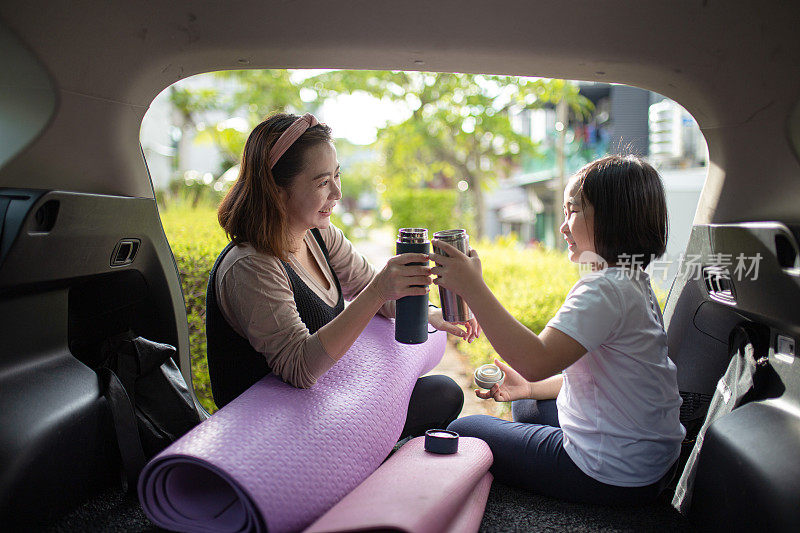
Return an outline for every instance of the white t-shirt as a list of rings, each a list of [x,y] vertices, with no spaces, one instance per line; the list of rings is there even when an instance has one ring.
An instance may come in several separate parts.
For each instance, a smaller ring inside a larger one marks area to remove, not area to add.
[[[587,353],[563,372],[564,382],[557,399],[559,422],[563,431],[565,451],[584,473],[603,483],[619,486],[644,486],[654,483],[664,475],[678,457],[685,431],[679,421],[680,396],[678,391],[676,367],[667,355],[667,340],[660,309],[645,271],[611,267],[587,275],[575,284],[562,307],[548,325],[565,333],[587,349]]]

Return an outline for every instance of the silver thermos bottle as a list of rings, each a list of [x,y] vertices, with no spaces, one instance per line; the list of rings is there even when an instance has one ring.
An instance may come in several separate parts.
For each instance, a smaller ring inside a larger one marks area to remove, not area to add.
[[[452,323],[465,322],[474,317],[463,298],[455,293],[443,287],[439,286],[439,293],[442,306],[442,312],[444,320]],[[437,240],[445,242],[456,248],[464,254],[468,254],[470,249],[469,244],[469,238],[465,229],[453,229],[434,233],[434,238],[432,242],[433,249],[436,254],[447,256],[448,254],[436,245]]]
[[[428,294],[408,296],[396,300],[395,339],[399,342],[406,344],[417,344],[425,342],[428,337]],[[396,245],[396,253],[430,253],[430,244],[426,228],[400,228]],[[409,263],[413,264],[424,265],[427,263]]]

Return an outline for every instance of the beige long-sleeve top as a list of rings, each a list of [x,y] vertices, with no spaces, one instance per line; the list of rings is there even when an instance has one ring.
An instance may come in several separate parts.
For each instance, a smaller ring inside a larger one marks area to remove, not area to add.
[[[280,260],[273,255],[260,253],[246,243],[232,248],[223,259],[217,270],[215,290],[222,314],[236,332],[249,340],[254,349],[263,354],[272,372],[291,385],[301,388],[310,387],[336,362],[325,350],[318,337],[318,332],[312,335],[301,319],[295,301],[290,280]],[[378,272],[354,247],[338,228],[332,225],[327,229],[319,230],[328,250],[331,266],[339,280],[344,298],[352,301],[370,282]],[[304,238],[328,283],[327,289],[323,286],[290,256],[290,265],[307,286],[328,305],[335,306],[339,296],[333,276],[322,251],[312,234],[309,230]],[[394,317],[395,301],[389,301],[379,311],[383,316]]]

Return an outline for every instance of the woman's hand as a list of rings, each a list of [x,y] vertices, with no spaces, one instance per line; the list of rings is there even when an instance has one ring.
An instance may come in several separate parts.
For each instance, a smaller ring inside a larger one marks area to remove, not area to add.
[[[431,269],[428,265],[428,255],[420,253],[406,253],[392,257],[370,283],[369,287],[374,291],[383,302],[394,300],[407,296],[428,294],[431,282]],[[422,265],[409,265],[409,263],[425,263]]]
[[[432,253],[429,258],[437,264],[430,271],[438,277],[432,283],[446,288],[464,297],[472,290],[483,283],[481,262],[476,251],[472,248],[468,256],[446,242],[436,240],[436,246],[445,252],[447,256]]]
[[[474,390],[476,394],[479,398],[486,399],[492,398],[497,402],[507,402],[532,397],[531,383],[509,366],[496,358],[493,363],[505,373],[505,378],[501,386],[493,385],[491,389],[487,391],[483,391],[479,389]]]
[[[475,318],[465,322],[451,323],[444,320],[442,314],[442,310],[437,308],[430,308],[428,321],[435,329],[443,331],[462,338],[471,343],[475,338],[480,337],[481,329]]]

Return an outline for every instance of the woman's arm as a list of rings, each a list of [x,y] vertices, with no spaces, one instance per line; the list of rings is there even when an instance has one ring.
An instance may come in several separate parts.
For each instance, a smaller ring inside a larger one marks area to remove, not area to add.
[[[336,362],[325,351],[317,335],[311,335],[300,317],[295,301],[291,283],[281,262],[276,257],[256,253],[247,246],[233,249],[225,259],[231,261],[228,266],[224,260],[217,274],[217,298],[224,318],[238,334],[246,338],[254,349],[263,355],[269,368],[284,381],[296,387],[308,388]]]
[[[408,253],[395,256],[389,259],[386,265],[337,317],[318,331],[321,343],[330,357],[338,361],[351,346],[381,306],[390,300],[394,300],[406,296],[427,294],[431,286],[430,267],[419,265],[409,265],[408,263],[428,262],[427,254]]]
[[[305,388],[314,384],[350,347],[380,306],[389,299],[412,294],[424,294],[429,290],[430,276],[428,267],[417,266],[407,267],[402,263],[426,260],[426,256],[419,254],[392,258],[364,291],[335,319],[311,335],[300,317],[294,299],[291,284],[280,261],[272,256],[251,253],[238,259],[224,272],[218,274],[218,297],[223,315],[237,333],[246,337],[254,349],[263,354],[270,369],[285,381],[296,387]],[[423,285],[422,289],[410,285]]]
[[[340,283],[343,297],[348,301],[355,299],[369,284],[379,271],[369,262],[365,256],[358,251],[339,228],[332,224],[328,228],[319,230],[328,251],[330,265]],[[389,300],[379,308],[378,313],[388,318],[393,318],[395,314],[395,300]]]
[[[465,322],[448,322],[444,320],[442,309],[434,307],[429,307],[428,319],[428,323],[437,330],[444,331],[458,337],[460,337],[470,343],[480,336],[481,329],[475,318]]]
[[[454,291],[464,298],[475,315],[488,339],[500,356],[529,381],[540,381],[552,376],[578,360],[587,351],[582,345],[569,336],[549,326],[538,336],[512,316],[500,303],[483,280],[480,260],[474,249],[467,256],[445,242],[438,243],[450,256],[431,254],[431,259],[438,264],[431,271],[439,277],[433,282]]]

